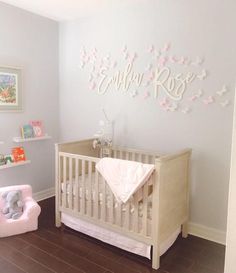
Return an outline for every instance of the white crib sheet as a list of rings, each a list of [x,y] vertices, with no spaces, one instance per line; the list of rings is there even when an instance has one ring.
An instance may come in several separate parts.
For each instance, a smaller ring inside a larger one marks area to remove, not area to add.
[[[77,218],[71,216],[64,213],[62,213],[61,218],[62,223],[71,228],[78,231],[95,238],[112,245],[125,250],[132,253],[143,256],[151,260],[150,252],[151,246],[137,241],[135,240],[98,226]],[[177,238],[181,230],[180,226],[176,231],[171,234],[160,246],[160,255],[164,254],[171,246]]]

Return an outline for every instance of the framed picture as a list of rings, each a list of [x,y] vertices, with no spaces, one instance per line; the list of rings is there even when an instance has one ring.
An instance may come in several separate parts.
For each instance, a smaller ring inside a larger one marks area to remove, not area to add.
[[[0,111],[22,111],[22,85],[21,87],[22,81],[21,68],[7,67],[1,67],[0,65]]]

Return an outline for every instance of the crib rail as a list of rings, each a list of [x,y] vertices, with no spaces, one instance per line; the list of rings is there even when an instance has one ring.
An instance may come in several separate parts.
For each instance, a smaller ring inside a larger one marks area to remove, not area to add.
[[[132,149],[126,149],[123,147],[113,147],[112,150],[112,157],[120,159],[135,161],[149,164],[153,164],[155,163],[155,159],[159,157],[156,154],[144,152],[144,151]]]
[[[152,222],[148,217],[148,212],[150,215],[150,207],[148,207],[148,195],[150,194],[152,185],[152,176],[148,182],[136,192],[131,200],[124,204],[118,203],[114,195],[111,191],[105,180],[98,172],[95,167],[96,164],[99,160],[99,158],[72,154],[71,153],[59,152],[59,167],[58,180],[60,181],[58,190],[59,196],[58,202],[60,211],[68,213],[74,216],[78,216],[87,220],[103,226],[109,226],[111,230],[124,234],[130,233],[132,237],[141,241],[140,237],[143,237],[145,242],[147,242],[147,238],[151,238],[151,230],[148,229],[148,221]]]

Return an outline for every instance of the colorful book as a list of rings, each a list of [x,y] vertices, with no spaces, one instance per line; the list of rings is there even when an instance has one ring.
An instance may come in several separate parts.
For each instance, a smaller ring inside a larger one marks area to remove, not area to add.
[[[26,159],[25,152],[23,147],[15,147],[13,148],[12,149],[12,153],[13,161],[16,162],[25,161]]]
[[[11,163],[15,162],[14,161],[13,155],[11,154],[7,154],[9,155],[5,155],[4,157],[6,164]]]
[[[28,124],[24,125],[21,127],[21,132],[22,138],[33,138],[35,136],[34,131],[32,125]]]
[[[43,127],[42,121],[36,120],[32,121],[29,122],[29,123],[32,127],[34,132],[34,136],[36,137],[40,137],[44,136]]]

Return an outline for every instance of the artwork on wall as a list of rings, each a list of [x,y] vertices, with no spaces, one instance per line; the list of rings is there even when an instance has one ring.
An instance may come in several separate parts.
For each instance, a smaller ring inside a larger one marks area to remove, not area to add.
[[[0,111],[21,111],[22,109],[22,102],[21,75],[21,69],[17,68],[7,67],[0,67]]]
[[[204,88],[204,82],[210,75],[209,70],[203,67],[205,59],[201,56],[196,56],[192,58],[188,56],[179,56],[171,53],[171,42],[166,42],[163,46],[157,47],[152,44],[146,47],[145,55],[143,59],[137,52],[130,50],[126,44],[121,48],[120,53],[119,60],[113,59],[110,53],[106,55],[99,54],[98,49],[89,50],[82,48],[80,54],[80,68],[84,70],[88,69],[88,90],[94,91],[99,95],[104,95],[113,90],[119,91],[123,94],[127,94],[130,98],[137,99],[142,99],[144,102],[152,99],[156,100],[160,108],[167,112],[177,112],[185,114],[191,113],[194,109],[194,104],[198,103],[208,107],[212,105],[217,105],[224,108],[230,105],[230,100],[226,95],[230,92],[226,84],[217,90],[209,92]],[[142,63],[142,69],[139,68]]]

